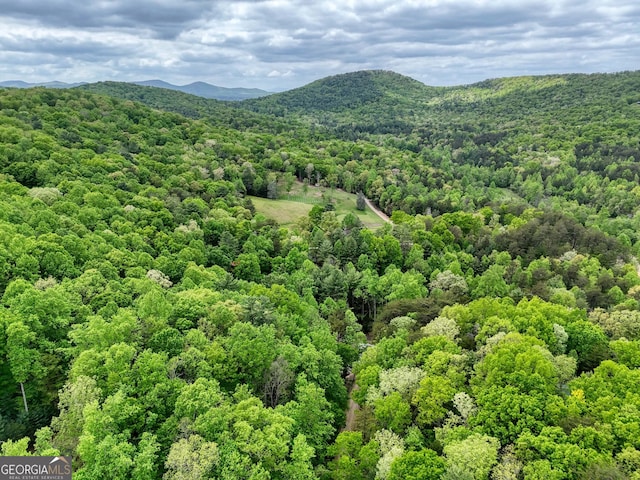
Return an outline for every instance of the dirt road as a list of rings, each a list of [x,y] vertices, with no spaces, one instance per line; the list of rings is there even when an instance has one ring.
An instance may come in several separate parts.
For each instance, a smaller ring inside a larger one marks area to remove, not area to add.
[[[351,389],[349,393],[349,398],[348,407],[346,413],[346,419],[345,426],[342,431],[354,431],[355,429],[356,412],[359,410],[359,406],[353,399],[351,395],[353,391],[357,391],[360,387],[356,384],[354,384]]]
[[[391,222],[389,217],[383,212],[376,207],[369,199],[365,197],[365,202],[368,207],[378,216],[384,221],[384,222],[389,223]]]

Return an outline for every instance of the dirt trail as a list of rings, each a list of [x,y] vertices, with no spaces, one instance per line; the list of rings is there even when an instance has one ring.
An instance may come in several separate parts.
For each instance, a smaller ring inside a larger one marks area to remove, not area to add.
[[[378,216],[384,221],[384,222],[389,223],[391,222],[389,217],[383,212],[376,207],[369,199],[365,197],[365,202],[368,207]]]
[[[346,411],[346,419],[345,426],[341,431],[354,431],[355,429],[356,412],[360,409],[359,405],[353,400],[351,393],[355,391],[359,390],[359,386],[354,383],[350,389],[349,394],[349,398],[348,407]]]

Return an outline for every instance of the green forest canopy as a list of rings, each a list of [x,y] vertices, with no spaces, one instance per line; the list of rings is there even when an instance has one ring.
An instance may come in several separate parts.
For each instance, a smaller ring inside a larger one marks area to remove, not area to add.
[[[0,436],[2,455],[72,455],[76,477],[137,479],[222,478],[288,479],[399,478],[639,478],[640,292],[638,272],[639,72],[498,79],[464,87],[432,88],[390,72],[360,72],[320,80],[304,88],[234,105],[146,87],[107,83],[70,90],[0,90]],[[391,216],[391,222],[373,232],[353,214],[338,218],[329,195],[287,229],[256,211],[247,195],[278,199],[293,181],[365,195]],[[350,394],[359,405],[355,421],[344,431],[348,372],[353,372],[359,388]]]

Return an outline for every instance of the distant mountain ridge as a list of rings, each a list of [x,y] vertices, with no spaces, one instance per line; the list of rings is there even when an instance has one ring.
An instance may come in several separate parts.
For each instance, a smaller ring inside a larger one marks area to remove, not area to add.
[[[136,81],[128,83],[143,86],[149,86],[178,91],[205,98],[221,100],[234,101],[257,98],[272,94],[270,92],[255,88],[227,88],[209,84],[205,82],[195,82],[185,85],[179,86],[157,79],[155,80]],[[15,88],[29,88],[36,87],[59,88],[72,88],[84,85],[88,82],[68,83],[56,81],[31,83],[18,80],[5,81],[0,82],[0,87]]]
[[[220,126],[231,126],[238,129],[265,128],[269,131],[281,131],[291,127],[293,120],[287,120],[286,128],[282,119],[267,118],[263,115],[251,111],[238,108],[243,102],[235,101],[227,101],[203,97],[179,91],[159,87],[139,85],[131,83],[107,81],[81,85],[77,89],[98,94],[130,101],[140,102],[154,109],[176,113],[189,118],[206,118],[210,123]]]
[[[17,88],[47,87],[48,88],[71,88],[79,86],[84,84],[87,82],[69,83],[57,81],[45,82],[36,82],[32,83],[26,82],[19,80],[0,81],[0,87]]]
[[[130,82],[138,85],[175,90],[206,98],[235,101],[262,97],[271,94],[271,92],[255,88],[227,88],[209,84],[205,82],[194,82],[183,86],[176,85],[156,79],[157,80],[150,80]]]

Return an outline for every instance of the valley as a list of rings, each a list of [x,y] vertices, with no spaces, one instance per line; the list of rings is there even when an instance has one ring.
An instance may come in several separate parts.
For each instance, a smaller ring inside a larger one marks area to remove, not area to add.
[[[115,82],[86,84],[71,88],[0,88],[0,455],[71,455],[76,479],[150,479],[212,478],[293,479],[637,479],[640,468],[640,279],[636,261],[640,253],[640,72],[501,78],[455,87],[432,87],[393,72],[376,70],[329,76],[297,89],[238,102],[214,100],[166,89]],[[348,392],[346,379],[354,377],[358,387]]]

